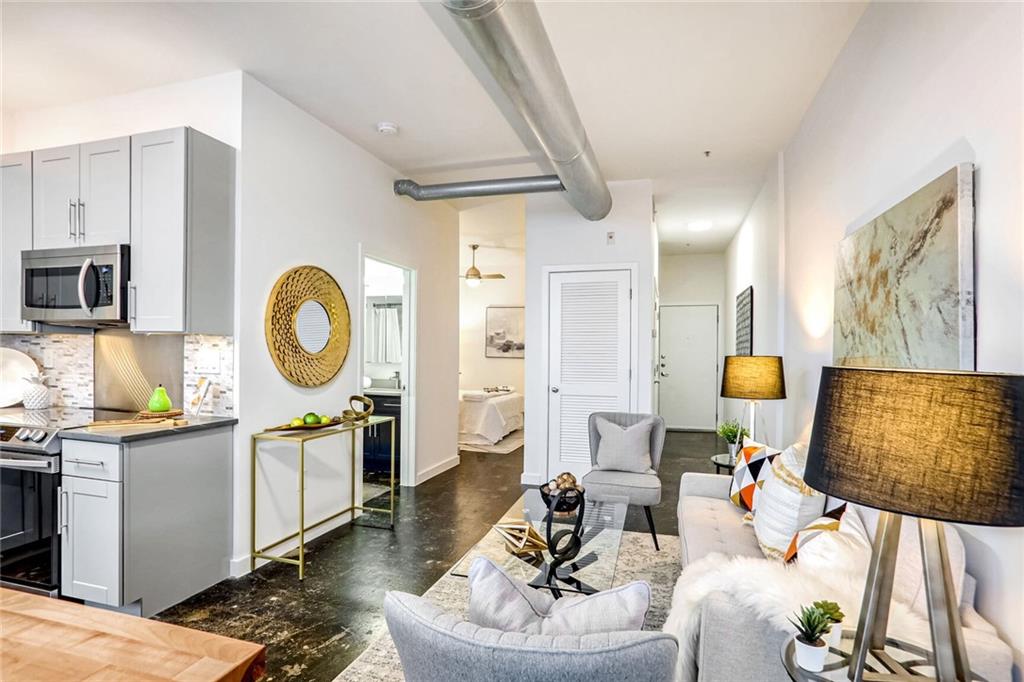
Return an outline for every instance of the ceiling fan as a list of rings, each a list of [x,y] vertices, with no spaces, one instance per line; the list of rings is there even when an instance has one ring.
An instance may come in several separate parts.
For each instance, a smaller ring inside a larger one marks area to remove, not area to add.
[[[505,279],[505,275],[500,273],[488,274],[482,274],[475,264],[475,256],[480,244],[471,244],[470,247],[472,251],[472,263],[464,275],[460,275],[460,278],[465,278],[467,286],[474,287],[478,286],[482,280],[488,279],[492,279],[496,280]]]

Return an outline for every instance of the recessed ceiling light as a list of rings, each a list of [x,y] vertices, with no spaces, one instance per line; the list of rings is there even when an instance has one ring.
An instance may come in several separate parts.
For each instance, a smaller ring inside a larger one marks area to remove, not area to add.
[[[687,226],[689,231],[694,232],[702,232],[710,230],[713,226],[712,222],[709,220],[697,220],[689,222]]]
[[[392,136],[399,134],[399,127],[397,124],[390,122],[382,121],[377,124],[377,132],[383,135]]]

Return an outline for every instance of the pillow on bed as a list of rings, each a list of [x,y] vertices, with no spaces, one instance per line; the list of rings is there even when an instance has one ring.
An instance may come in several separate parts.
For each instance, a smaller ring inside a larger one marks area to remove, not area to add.
[[[629,427],[624,428],[601,417],[596,417],[595,422],[596,428],[601,437],[598,447],[595,469],[639,473],[654,473],[650,451],[650,435],[655,422],[654,417],[649,417]]]

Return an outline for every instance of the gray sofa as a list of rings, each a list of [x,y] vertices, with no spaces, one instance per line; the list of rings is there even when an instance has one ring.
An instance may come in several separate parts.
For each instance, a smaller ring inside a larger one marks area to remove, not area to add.
[[[758,680],[764,682],[788,682],[790,678],[781,664],[780,653],[782,643],[790,634],[776,628],[766,620],[759,620],[725,592],[716,592],[702,602],[696,654],[696,679],[708,682],[731,682],[735,680]],[[764,558],[751,526],[742,524],[743,511],[729,501],[730,476],[687,473],[681,479],[678,512],[682,568],[711,553]],[[975,582],[968,574],[964,582],[961,604],[961,613],[972,671],[993,682],[1010,679],[1012,662],[1011,648],[1000,640],[992,627],[973,609]],[[858,508],[872,536],[875,528]],[[744,623],[742,637],[737,636],[736,623]]]
[[[413,682],[436,682],[484,680],[491,682],[534,680],[584,681],[607,680],[626,682],[664,682],[672,678],[679,647],[673,636],[658,632],[618,632],[577,636],[527,635],[479,627],[445,611],[426,599],[401,592],[387,592],[384,603],[385,618],[401,660],[406,680]]]

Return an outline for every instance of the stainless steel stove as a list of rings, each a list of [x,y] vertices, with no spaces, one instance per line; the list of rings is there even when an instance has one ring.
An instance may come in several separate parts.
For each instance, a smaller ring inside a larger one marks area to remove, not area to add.
[[[59,435],[62,430],[84,426],[95,420],[124,417],[126,413],[64,407],[39,410],[19,408],[0,408],[0,476],[2,507],[0,515],[0,585],[56,596],[59,592],[58,490],[60,485],[60,461],[61,441]]]

